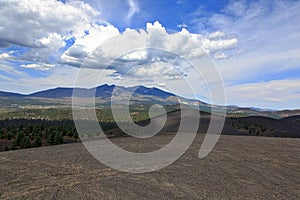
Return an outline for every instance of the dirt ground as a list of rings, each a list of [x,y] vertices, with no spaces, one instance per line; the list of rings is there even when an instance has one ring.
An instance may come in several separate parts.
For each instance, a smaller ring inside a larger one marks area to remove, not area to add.
[[[204,159],[198,159],[198,152],[204,136],[200,134],[185,154],[171,165],[158,171],[141,174],[131,174],[117,171],[109,168],[99,162],[91,156],[81,143],[5,152],[0,152],[0,199],[300,199],[300,139],[273,138],[238,136],[222,136],[212,152]],[[133,138],[117,138],[112,141],[121,147],[139,152],[157,149],[170,141],[173,135],[158,135],[146,141]]]

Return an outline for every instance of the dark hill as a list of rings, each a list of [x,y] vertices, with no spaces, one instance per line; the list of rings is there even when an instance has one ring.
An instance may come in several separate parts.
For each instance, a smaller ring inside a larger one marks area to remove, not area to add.
[[[286,117],[281,119],[281,121],[283,121],[298,125],[300,126],[300,115],[294,115],[296,116],[292,116]]]
[[[252,128],[259,131],[263,136],[280,137],[295,137],[299,138],[300,136],[300,126],[291,122],[292,121],[281,119],[276,119],[260,116],[251,116],[249,117],[243,117],[231,120],[237,122],[239,122],[243,127],[243,124],[245,128],[246,124],[250,130]],[[256,135],[254,132],[251,134]]]
[[[73,89],[74,88],[53,88],[55,89],[51,89],[43,91],[38,92],[28,95],[29,97],[33,97],[50,98],[63,98],[72,97]]]
[[[24,95],[16,93],[8,92],[0,91],[0,97],[11,97],[9,98],[14,97],[23,97]]]
[[[289,137],[300,138],[300,126],[293,122],[299,122],[300,116],[295,116],[283,119],[276,119],[260,116],[252,116],[250,117],[226,118],[222,132],[222,134],[227,135],[242,135],[257,136],[280,137]],[[185,109],[183,110],[176,110],[167,114],[167,119],[162,130],[160,132],[161,134],[171,132],[177,132],[181,122],[187,123],[187,128],[182,132],[190,132],[189,127],[193,127],[193,124],[188,123],[194,123],[194,119],[198,111],[190,109]],[[200,111],[200,120],[198,129],[198,133],[206,133],[210,122],[211,114],[207,112]],[[152,123],[159,123],[163,120],[163,116],[159,116],[153,119],[152,118]],[[139,123],[139,125],[147,125],[151,121],[147,120]],[[217,120],[220,120],[220,117],[216,116],[212,116]],[[181,118],[182,111],[184,111],[184,116],[185,117]]]

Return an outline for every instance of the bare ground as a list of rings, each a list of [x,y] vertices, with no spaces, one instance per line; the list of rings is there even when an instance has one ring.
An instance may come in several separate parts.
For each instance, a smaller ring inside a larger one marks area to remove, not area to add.
[[[142,174],[131,174],[117,171],[104,166],[91,156],[81,143],[38,148],[0,153],[0,199],[300,199],[300,139],[272,138],[236,136],[222,136],[213,151],[204,159],[198,159],[198,152],[204,135],[199,135],[186,153],[178,160],[171,165],[158,171]],[[138,152],[156,150],[171,140],[173,135],[158,135],[147,141],[131,138],[117,138],[112,141],[124,148]]]

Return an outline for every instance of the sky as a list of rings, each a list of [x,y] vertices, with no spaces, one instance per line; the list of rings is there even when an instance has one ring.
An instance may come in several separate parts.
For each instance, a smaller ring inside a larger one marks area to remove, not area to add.
[[[67,0],[63,1],[51,0],[0,0],[0,90],[26,94],[41,90],[58,87],[91,87],[105,83],[129,86],[134,85],[142,85],[161,88],[189,98],[195,98],[212,103],[276,109],[295,109],[300,107],[300,0],[271,1],[263,0],[244,1],[206,0],[166,0],[162,1],[144,0]],[[211,94],[226,93],[226,102],[212,101]]]

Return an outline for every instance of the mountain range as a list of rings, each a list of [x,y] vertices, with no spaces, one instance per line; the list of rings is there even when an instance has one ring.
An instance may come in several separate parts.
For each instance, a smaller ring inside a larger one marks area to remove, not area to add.
[[[81,92],[84,94],[88,94],[91,92],[95,92],[95,97],[98,98],[107,98],[111,96],[113,91],[119,90],[118,91],[118,93],[130,92],[134,92],[134,94],[144,95],[148,95],[161,98],[167,98],[172,96],[176,96],[177,95],[162,90],[154,87],[153,88],[149,88],[142,86],[127,87],[112,85],[105,84],[99,86],[95,88],[85,89],[87,88],[76,88],[77,92]],[[23,94],[8,92],[0,91],[0,97],[30,97],[51,98],[70,98],[72,97],[74,88],[69,88],[57,87],[59,88],[50,89],[37,92],[30,94],[26,94],[28,95]]]
[[[143,86],[128,87],[104,84],[97,87],[88,89],[86,88],[68,88],[60,87],[41,91],[30,94],[23,94],[0,91],[0,98],[2,99],[2,103],[0,103],[0,107],[5,107],[23,105],[25,101],[27,106],[30,103],[38,105],[40,103],[45,104],[45,102],[52,105],[57,104],[63,104],[70,105],[74,90],[74,96],[85,97],[91,97],[95,96],[102,103],[108,102],[112,94],[122,100],[126,96],[133,94],[132,99],[137,103],[148,103],[171,104],[178,104],[178,101],[193,108],[199,108],[203,111],[209,112],[212,106],[215,108],[222,110],[226,109],[227,114],[243,116],[265,116],[275,118],[279,118],[297,115],[300,115],[300,110],[274,110],[250,107],[245,108],[233,105],[229,106],[225,106],[211,105],[202,101],[194,99],[188,99],[166,91],[153,87],[150,88]]]
[[[6,92],[0,92],[0,108],[3,119],[16,119],[24,117],[30,119],[41,117],[45,117],[51,119],[64,116],[68,119],[72,117],[70,109],[73,95],[77,97],[96,97],[96,106],[105,110],[111,109],[111,98],[113,94],[119,102],[126,104],[126,99],[130,98],[131,108],[135,109],[135,113],[140,112],[150,105],[157,104],[163,105],[169,108],[168,113],[168,120],[161,132],[176,132],[179,126],[181,119],[181,110],[178,106],[179,102],[184,104],[184,109],[189,109],[189,115],[186,116],[186,121],[192,121],[195,112],[201,111],[201,120],[198,131],[200,133],[206,132],[209,125],[212,107],[220,112],[215,117],[223,113],[226,109],[226,118],[222,134],[245,135],[256,135],[278,137],[300,137],[300,110],[271,110],[249,107],[245,108],[233,105],[227,106],[212,105],[196,99],[188,99],[166,91],[154,87],[150,88],[143,86],[128,87],[104,84],[94,88],[57,88],[41,91],[26,95],[22,94]],[[122,131],[117,128],[111,130],[111,135],[122,135]],[[149,123],[148,120],[137,122],[143,126]],[[163,120],[158,117],[156,120],[160,121]]]

